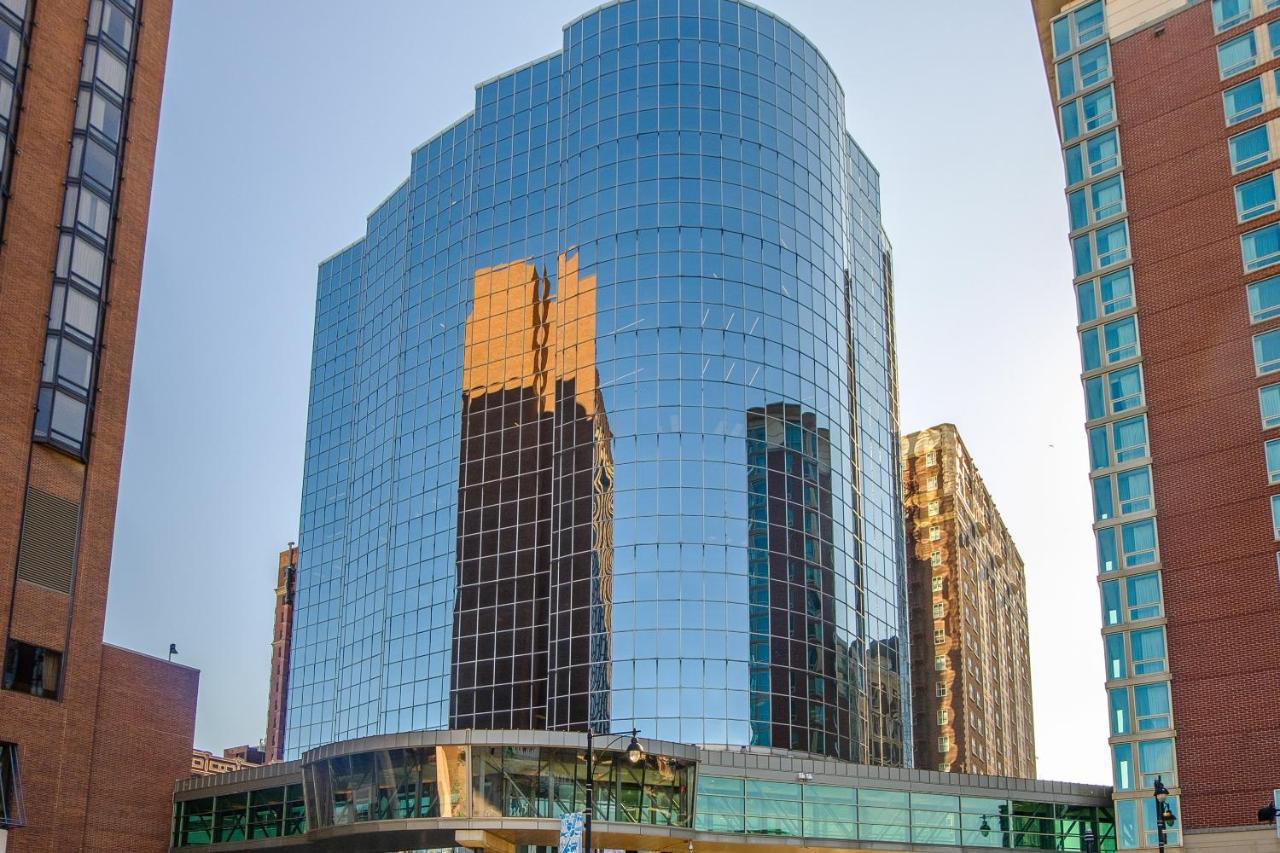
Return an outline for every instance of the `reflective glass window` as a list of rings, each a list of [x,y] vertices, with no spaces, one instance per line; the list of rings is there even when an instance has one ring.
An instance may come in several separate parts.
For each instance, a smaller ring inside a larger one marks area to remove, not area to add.
[[[1235,199],[1238,220],[1242,222],[1276,211],[1276,191],[1273,173],[1235,186]]]
[[[1154,522],[1150,519],[1133,522],[1121,526],[1121,541],[1124,558],[1125,568],[1131,568],[1155,562],[1156,540]]]
[[[1247,285],[1247,296],[1251,322],[1259,322],[1280,316],[1280,276],[1275,276]]]
[[[1230,159],[1233,173],[1238,173],[1265,163],[1270,159],[1269,142],[1269,124],[1263,124],[1232,137],[1229,141]]]
[[[1242,253],[1245,271],[1257,270],[1280,262],[1280,224],[1273,224],[1241,236]]]
[[[1132,271],[1131,267],[1104,275],[1099,279],[1099,283],[1103,315],[1117,313],[1133,306]]]
[[[1131,631],[1130,636],[1131,657],[1133,668],[1133,674],[1137,676],[1157,673],[1166,671],[1165,635],[1162,627]]]
[[[1127,688],[1115,688],[1108,691],[1110,718],[1110,732],[1112,736],[1129,734],[1131,730],[1129,700],[1129,693]]]
[[[1268,478],[1268,482],[1273,484],[1280,483],[1280,439],[1272,439],[1264,443],[1265,452],[1265,456]]]
[[[1170,711],[1169,688],[1167,682],[1159,682],[1151,684],[1137,685],[1133,687],[1134,705],[1134,714],[1138,731],[1156,730],[1170,727]]]
[[[1263,429],[1269,429],[1280,426],[1280,383],[1263,387],[1259,391],[1260,409]]]
[[[1250,0],[1212,0],[1212,15],[1216,31],[1221,32],[1246,21],[1251,15]]]
[[[1263,375],[1280,370],[1280,329],[1276,329],[1253,336],[1253,344],[1255,368],[1258,375]]]
[[[1256,65],[1257,59],[1257,48],[1253,32],[1249,32],[1218,45],[1217,52],[1220,77],[1225,78],[1249,69]]]
[[[1226,90],[1223,94],[1224,114],[1227,125],[1232,125],[1261,114],[1263,110],[1263,90],[1260,78],[1255,78]]]
[[[1140,416],[1135,417],[1115,422],[1112,427],[1113,433],[1113,443],[1116,463],[1122,463],[1142,458],[1147,455],[1147,433],[1145,416]]]
[[[1161,612],[1161,598],[1159,576],[1153,572],[1129,577],[1125,582],[1125,590],[1128,622],[1159,616]]]

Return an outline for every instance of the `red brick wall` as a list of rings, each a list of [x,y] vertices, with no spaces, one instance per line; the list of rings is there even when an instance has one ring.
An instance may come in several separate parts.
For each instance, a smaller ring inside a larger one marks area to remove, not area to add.
[[[94,737],[87,818],[82,853],[118,853],[165,853],[169,848],[171,801],[174,783],[191,775],[191,754],[199,674],[196,670],[108,645],[103,647],[101,684]]]
[[[28,825],[9,833],[10,853],[49,853],[82,849],[91,794],[91,766],[103,652],[102,639],[119,474],[161,92],[171,11],[170,0],[144,0],[119,199],[115,246],[98,381],[99,386],[88,465],[30,443],[80,63],[89,0],[54,0],[36,3],[3,243],[0,247],[0,639],[12,631],[35,631],[64,652],[64,683],[60,702],[0,690],[0,740],[18,743]],[[15,580],[17,541],[27,484],[79,501],[82,509],[75,583],[72,596],[32,588]]]
[[[1256,810],[1277,783],[1276,758],[1280,751],[1280,590],[1269,510],[1269,493],[1256,388],[1266,383],[1254,377],[1251,335],[1277,322],[1250,326],[1244,284],[1276,272],[1243,276],[1238,235],[1277,218],[1273,216],[1237,226],[1226,138],[1261,121],[1225,128],[1220,91],[1257,74],[1251,71],[1224,84],[1219,81],[1210,3],[1203,3],[1112,45],[1145,377],[1165,601],[1184,826],[1189,829],[1256,824]]]

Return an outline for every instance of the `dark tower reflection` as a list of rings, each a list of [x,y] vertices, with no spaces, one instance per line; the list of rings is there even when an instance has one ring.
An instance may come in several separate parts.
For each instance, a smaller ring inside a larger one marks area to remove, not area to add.
[[[817,425],[817,416],[795,404],[774,403],[747,411],[749,596],[752,743],[852,758],[859,752],[852,738],[850,699],[852,695],[850,649],[836,637],[836,574],[834,569],[830,433]]]
[[[611,433],[600,393],[595,360],[595,277],[578,275],[577,257],[559,258],[558,298],[552,295],[548,276],[524,261],[477,271],[465,336],[459,482],[457,588],[454,608],[450,726],[456,728],[558,728],[607,727],[609,716],[609,651],[613,507]]]
[[[612,436],[600,389],[596,358],[596,278],[579,274],[578,255],[561,256],[558,270],[555,339],[554,497],[549,699],[550,728],[582,728],[589,724],[598,731],[607,731],[610,714],[610,650],[614,514]]]
[[[551,452],[552,414],[547,388],[551,302],[549,283],[531,264],[518,262],[476,272],[471,312],[465,326],[458,510],[457,579],[453,627],[450,727],[457,728],[545,728],[552,476]]]

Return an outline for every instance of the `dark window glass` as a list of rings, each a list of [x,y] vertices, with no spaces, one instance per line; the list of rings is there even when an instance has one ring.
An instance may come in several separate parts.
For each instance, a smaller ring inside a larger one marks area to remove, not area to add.
[[[16,744],[0,742],[0,828],[9,828],[21,826],[25,823],[22,805],[17,748]]]
[[[7,644],[3,680],[0,684],[4,689],[29,693],[34,696],[54,699],[58,698],[62,653],[10,639]]]
[[[115,158],[107,149],[92,141],[87,141],[84,150],[84,158],[83,175],[109,190],[113,188],[115,175]]]

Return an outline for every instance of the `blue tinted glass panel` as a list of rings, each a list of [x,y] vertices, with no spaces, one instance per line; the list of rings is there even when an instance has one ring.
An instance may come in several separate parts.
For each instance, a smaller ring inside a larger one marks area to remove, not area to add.
[[[1126,678],[1128,669],[1124,646],[1124,632],[1119,632],[1106,635],[1104,641],[1107,663],[1107,680],[1113,680]]]
[[[1117,133],[1113,130],[1090,139],[1085,143],[1089,172],[1090,176],[1096,176],[1119,165],[1119,150]]]
[[[1119,413],[1141,406],[1144,402],[1140,366],[1135,366],[1108,373],[1108,388],[1112,413]]]
[[[1263,375],[1280,370],[1280,328],[1254,336],[1253,343],[1255,366],[1258,375]]]
[[[1242,254],[1245,270],[1250,271],[1260,269],[1280,262],[1280,224],[1273,224],[1241,236]]]
[[[1121,538],[1124,556],[1125,568],[1131,568],[1155,562],[1155,553],[1156,543],[1154,522],[1148,519],[1142,521],[1126,524],[1121,527]]]
[[[1224,114],[1227,125],[1235,124],[1262,113],[1263,109],[1263,92],[1260,78],[1256,78],[1227,90],[1223,94]]]
[[[1251,322],[1259,322],[1280,316],[1280,276],[1276,276],[1248,285],[1247,291]]]
[[[1109,466],[1110,461],[1107,434],[1107,426],[1093,428],[1088,431],[1090,452],[1091,469],[1095,470]]]
[[[1114,98],[1112,86],[1087,94],[1080,99],[1085,131],[1090,132],[1097,130],[1113,121],[1115,117],[1114,110]]]
[[[1113,768],[1114,774],[1113,783],[1115,790],[1120,791],[1132,790],[1135,785],[1135,780],[1133,762],[1133,745],[1128,743],[1121,743],[1113,746]]]
[[[1137,327],[1135,317],[1131,316],[1121,320],[1104,325],[1104,339],[1106,359],[1108,364],[1116,363],[1134,357],[1138,354]]]
[[[1249,69],[1256,65],[1257,55],[1256,44],[1253,33],[1250,32],[1219,45],[1217,51],[1220,76],[1225,78]]]
[[[1235,198],[1238,219],[1243,222],[1273,212],[1276,208],[1276,193],[1273,175],[1269,174],[1236,186],[1235,191]]]
[[[1091,322],[1097,318],[1097,313],[1095,295],[1095,283],[1091,281],[1077,286],[1077,296],[1078,322],[1082,324]]]
[[[1115,688],[1108,691],[1110,716],[1110,732],[1112,736],[1129,734],[1131,730],[1128,688]]]
[[[1280,439],[1272,439],[1264,443],[1266,465],[1269,483],[1280,483]]]
[[[1280,426],[1280,385],[1270,385],[1260,389],[1259,393],[1262,424],[1264,429],[1269,429]]]
[[[1105,416],[1106,412],[1104,397],[1104,377],[1095,377],[1085,381],[1085,389],[1087,418],[1091,420]],[[1280,417],[1279,411],[1276,417]]]
[[[1101,584],[1103,620],[1105,626],[1113,626],[1121,623],[1121,596],[1120,581],[1109,581]]]
[[[1086,88],[1101,82],[1110,76],[1109,46],[1104,43],[1081,52],[1076,58],[1080,87]]]
[[[1113,426],[1113,441],[1116,463],[1122,463],[1141,458],[1147,455],[1147,433],[1145,416],[1139,416],[1121,421],[1117,421]]]
[[[1133,306],[1132,267],[1104,275],[1099,279],[1103,314],[1117,313]]]
[[[1083,369],[1087,372],[1100,368],[1102,363],[1099,341],[1099,331],[1096,327],[1080,333],[1082,360]]]
[[[1147,573],[1126,578],[1127,620],[1134,621],[1159,616],[1161,609],[1160,579],[1156,573]]]
[[[1264,124],[1250,130],[1232,137],[1229,141],[1230,158],[1233,172],[1237,173],[1265,163],[1270,159],[1269,148],[1268,125]]]
[[[1151,510],[1151,477],[1149,468],[1140,468],[1116,474],[1116,480],[1120,514],[1125,515]]]
[[[1139,731],[1157,730],[1170,727],[1170,708],[1168,684],[1163,682],[1143,685],[1136,685],[1133,689],[1135,715]]]
[[[1118,569],[1116,539],[1116,528],[1112,527],[1102,529],[1097,531],[1099,573],[1109,573]]]
[[[1062,105],[1059,110],[1062,138],[1062,143],[1068,143],[1081,136],[1081,122],[1079,110],[1080,101],[1076,100]]]
[[[1095,520],[1099,521],[1108,519],[1114,516],[1112,496],[1111,481],[1109,477],[1103,477],[1093,480],[1093,503]]]
[[[1064,159],[1066,174],[1066,182],[1069,186],[1079,183],[1084,177],[1083,155],[1081,146],[1076,145],[1064,150]]]
[[[1131,631],[1130,636],[1130,644],[1132,656],[1133,672],[1135,676],[1157,673],[1165,671],[1165,635],[1162,626],[1148,629]]]
[[[1080,190],[1069,194],[1068,199],[1070,229],[1076,230],[1087,226],[1089,222],[1088,209],[1086,194],[1086,190]]]

